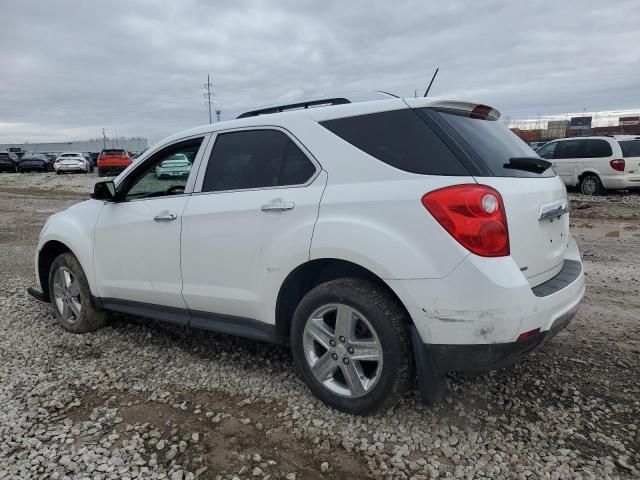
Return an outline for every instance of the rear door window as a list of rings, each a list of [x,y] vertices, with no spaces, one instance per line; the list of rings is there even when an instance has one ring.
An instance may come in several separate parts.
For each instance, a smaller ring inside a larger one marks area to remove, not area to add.
[[[640,157],[640,140],[626,140],[624,141],[619,141],[620,146],[622,151],[623,157]]]
[[[600,139],[589,139],[585,141],[587,142],[588,148],[587,158],[599,158],[612,156],[613,154],[611,146],[606,140]]]
[[[410,173],[437,175],[466,176],[470,173],[456,156],[423,120],[411,109],[396,110],[324,121],[320,124],[353,146],[388,165]]]
[[[300,185],[305,184],[315,173],[316,167],[295,143],[280,130],[251,130],[218,134],[203,182],[202,192],[225,191]]]
[[[503,122],[486,117],[474,118],[467,112],[455,110],[436,109],[440,117],[454,133],[456,141],[466,153],[480,159],[494,176],[503,177],[550,177],[555,176],[555,172],[550,168],[540,173],[511,168],[508,161],[512,158],[537,158],[538,156],[526,143],[509,130]]]

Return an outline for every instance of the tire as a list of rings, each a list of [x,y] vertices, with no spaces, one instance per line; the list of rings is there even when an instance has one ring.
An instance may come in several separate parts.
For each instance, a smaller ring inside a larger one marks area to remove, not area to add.
[[[594,174],[590,174],[583,177],[580,182],[580,189],[582,194],[589,195],[602,195],[605,191],[605,190],[598,176]]]
[[[99,177],[103,177],[104,175],[104,171],[103,173],[102,169],[98,168],[98,175]]]
[[[61,175],[62,172],[59,170],[57,171],[56,172],[57,175]]]
[[[65,330],[74,333],[86,333],[99,329],[107,323],[108,313],[97,309],[90,291],[86,277],[83,270],[75,256],[70,253],[65,253],[58,256],[52,264],[49,275],[49,291],[54,315]]]
[[[291,331],[291,346],[294,362],[303,379],[315,395],[328,405],[350,414],[366,414],[388,407],[405,393],[411,374],[410,320],[404,309],[390,293],[371,281],[357,278],[343,278],[322,283],[307,293],[294,312]],[[338,315],[355,321],[355,334],[350,334],[351,342],[339,334],[346,330],[341,326],[336,333],[336,319]],[[366,353],[363,343],[368,343],[367,353],[373,358],[377,355],[382,361],[362,361],[354,358],[359,351],[349,349],[359,341],[362,354]],[[311,366],[317,366],[316,371],[325,365],[325,381],[319,381]],[[346,378],[352,378],[357,381],[348,382]]]

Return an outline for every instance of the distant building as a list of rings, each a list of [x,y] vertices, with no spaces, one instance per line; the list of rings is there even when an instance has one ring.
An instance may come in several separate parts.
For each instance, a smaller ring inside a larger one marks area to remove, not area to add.
[[[551,140],[551,139],[564,138],[566,135],[566,131],[569,125],[569,120],[549,120],[547,123],[547,128],[543,132],[543,138]]]
[[[570,119],[568,136],[586,136],[591,134],[592,116],[582,116],[580,117],[573,117]]]
[[[640,125],[640,116],[629,116],[627,117],[619,117],[619,125],[622,126],[633,126]]]
[[[21,148],[23,152],[36,153],[60,153],[68,151],[83,152],[91,153],[94,152],[100,152],[106,145],[106,148],[121,148],[133,153],[138,153],[148,148],[148,142],[147,138],[134,137],[128,138],[107,139],[105,142],[103,139],[96,139],[83,141],[63,142],[33,143],[0,144],[0,151],[6,151],[10,148]]]

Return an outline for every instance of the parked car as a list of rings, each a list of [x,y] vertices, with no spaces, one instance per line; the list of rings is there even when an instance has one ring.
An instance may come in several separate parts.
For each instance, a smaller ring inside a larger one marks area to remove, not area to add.
[[[540,157],[551,160],[555,170],[567,186],[578,186],[583,194],[590,195],[599,195],[608,190],[626,189],[632,187],[640,187],[640,140],[617,138],[606,136],[592,136],[588,137],[567,138],[556,140],[548,143],[536,152]]]
[[[92,173],[93,173],[95,165],[95,164],[90,153],[86,152],[81,153],[86,160],[89,167],[89,172]]]
[[[43,154],[25,153],[19,161],[17,167],[18,172],[23,173],[33,171],[38,171],[47,172],[52,170],[51,165],[47,157]]]
[[[17,166],[19,162],[19,157],[15,153],[11,152],[0,152],[0,172],[6,171],[13,172],[17,172]]]
[[[98,173],[100,177],[107,175],[111,175],[118,174],[125,170],[133,161],[127,151],[123,149],[103,149],[100,154],[97,161]]]
[[[110,312],[123,312],[208,330],[290,345],[297,368],[310,389],[327,404],[344,411],[361,414],[389,406],[408,386],[414,362],[422,399],[431,404],[443,398],[448,371],[493,369],[510,365],[561,331],[574,315],[584,295],[584,275],[578,247],[570,234],[566,188],[551,167],[499,121],[499,112],[489,106],[417,97],[355,102],[341,96],[339,105],[313,107],[313,103],[286,105],[251,112],[239,119],[202,126],[167,138],[151,148],[114,181],[98,182],[91,199],[48,218],[37,244],[36,269],[42,292],[30,291],[36,298],[52,302],[54,315],[65,329],[81,334],[103,326]],[[180,154],[195,160],[188,176],[160,182],[154,177],[157,167]]]
[[[178,177],[186,177],[189,175],[191,168],[191,164],[188,159],[187,156],[181,153],[177,153],[157,166],[155,170],[156,178],[160,179]]]
[[[66,152],[61,154],[56,160],[54,164],[54,169],[57,174],[77,172],[89,173],[91,169],[89,161],[82,152]]]

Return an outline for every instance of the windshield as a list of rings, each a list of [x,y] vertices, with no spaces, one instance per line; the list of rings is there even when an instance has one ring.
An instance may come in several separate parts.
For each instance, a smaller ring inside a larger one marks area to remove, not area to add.
[[[622,150],[623,157],[640,157],[640,140],[630,140],[628,141],[619,141],[620,146]]]
[[[104,155],[123,155],[125,154],[124,150],[103,150],[102,153]]]
[[[502,121],[485,118],[471,118],[467,112],[461,111],[438,109],[441,118],[461,137],[461,141],[466,144],[466,150],[470,150],[483,161],[491,172],[497,177],[551,177],[556,174],[551,168],[539,173],[509,167],[510,159],[515,158],[539,158],[537,154],[522,140],[509,130]]]

